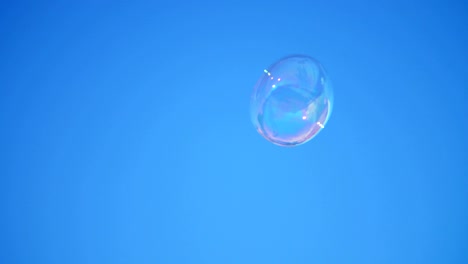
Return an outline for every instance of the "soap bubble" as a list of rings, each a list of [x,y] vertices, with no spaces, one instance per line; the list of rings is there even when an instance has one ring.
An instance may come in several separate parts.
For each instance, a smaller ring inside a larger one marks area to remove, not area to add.
[[[332,112],[333,94],[329,79],[322,65],[316,59],[303,55],[292,55],[278,61],[268,68],[264,70],[254,89],[251,99],[250,110],[252,122],[259,133],[272,143],[282,146],[296,146],[307,142],[319,133],[325,126]]]

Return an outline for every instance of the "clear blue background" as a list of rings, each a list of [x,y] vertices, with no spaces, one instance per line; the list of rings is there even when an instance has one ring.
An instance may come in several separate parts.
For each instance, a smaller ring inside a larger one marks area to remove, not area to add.
[[[0,263],[338,263],[468,263],[468,65],[468,4],[464,1],[246,1],[210,1],[161,2],[109,1],[2,1],[0,10]],[[290,53],[303,53],[318,58],[327,68],[335,86],[335,107],[327,127],[309,143],[296,148],[281,148],[270,143],[257,134],[249,120],[249,99],[253,86],[265,67]]]

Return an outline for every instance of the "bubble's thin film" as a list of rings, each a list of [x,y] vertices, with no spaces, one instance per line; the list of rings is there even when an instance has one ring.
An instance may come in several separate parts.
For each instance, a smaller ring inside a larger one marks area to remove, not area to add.
[[[307,142],[319,133],[325,126],[332,112],[333,94],[331,84],[323,67],[316,59],[303,55],[293,55],[280,60],[265,70],[255,86],[251,99],[251,119],[258,132],[269,141],[280,146],[296,146]]]

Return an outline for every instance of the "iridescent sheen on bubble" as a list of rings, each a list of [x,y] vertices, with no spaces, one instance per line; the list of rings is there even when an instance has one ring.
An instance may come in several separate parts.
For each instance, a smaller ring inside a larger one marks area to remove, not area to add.
[[[316,59],[303,55],[293,55],[280,60],[265,70],[255,86],[251,99],[250,109],[252,122],[261,135],[272,143],[282,146],[294,146],[302,144],[308,141],[318,134],[325,126],[332,112],[333,94],[329,79],[322,65]]]

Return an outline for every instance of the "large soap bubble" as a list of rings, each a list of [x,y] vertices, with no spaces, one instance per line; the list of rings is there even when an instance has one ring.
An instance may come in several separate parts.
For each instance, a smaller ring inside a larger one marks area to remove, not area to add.
[[[255,86],[251,99],[251,119],[258,132],[269,141],[280,146],[294,146],[302,144],[310,140],[324,128],[332,112],[333,92],[326,73],[322,65],[316,59],[303,55],[293,55],[280,60],[265,70]]]

